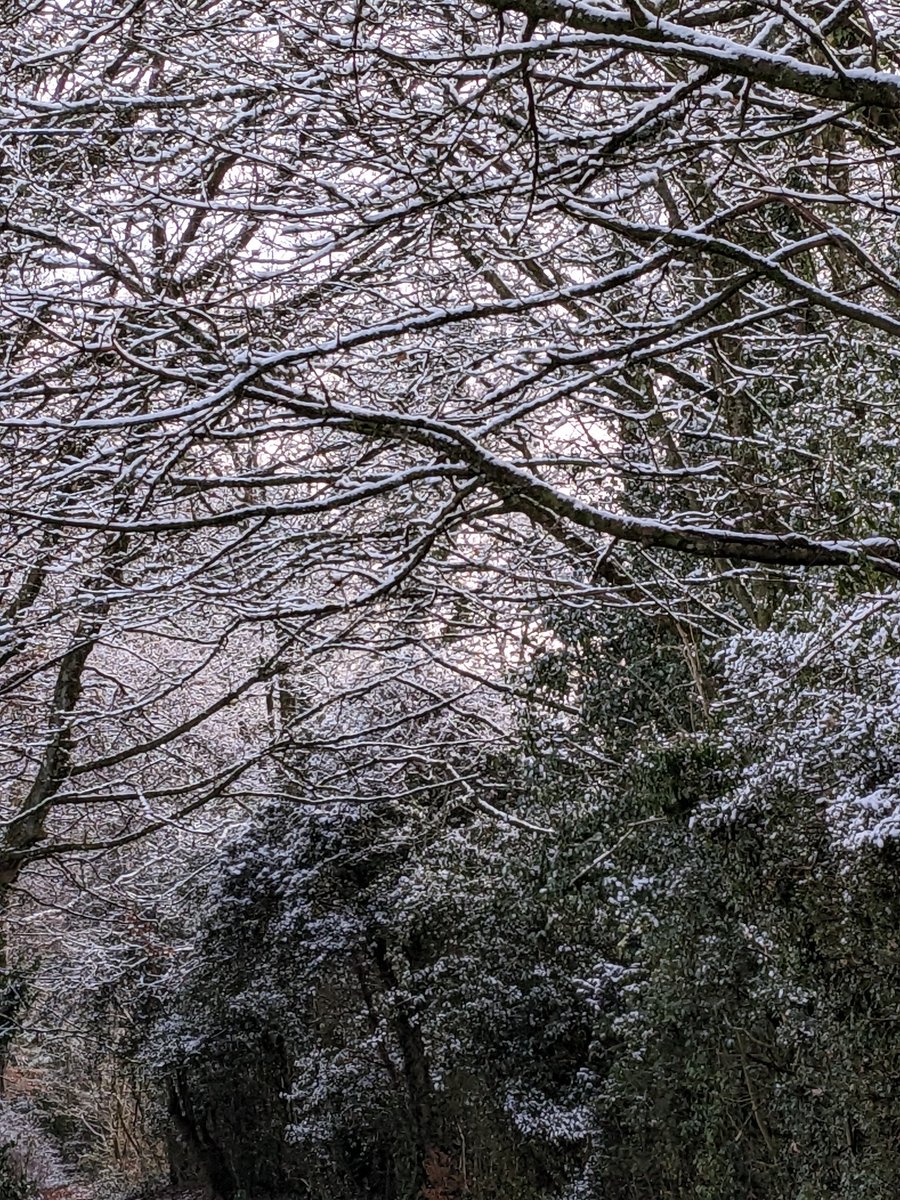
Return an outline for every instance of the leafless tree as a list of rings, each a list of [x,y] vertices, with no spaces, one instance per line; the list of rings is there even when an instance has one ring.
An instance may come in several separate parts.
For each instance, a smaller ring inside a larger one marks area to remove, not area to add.
[[[441,709],[502,737],[502,720],[470,699],[512,689],[505,667],[526,645],[542,604],[634,606],[679,630],[689,653],[696,627],[767,621],[778,594],[813,570],[855,568],[879,587],[900,576],[893,451],[900,284],[896,271],[900,26],[887,9],[863,4],[573,2],[257,4],[16,0],[4,8],[0,199],[3,612],[1,631],[4,806],[0,892],[30,863],[126,846],[205,806],[276,793],[318,743],[365,752],[366,730],[338,728],[350,698],[370,693],[373,730]]]

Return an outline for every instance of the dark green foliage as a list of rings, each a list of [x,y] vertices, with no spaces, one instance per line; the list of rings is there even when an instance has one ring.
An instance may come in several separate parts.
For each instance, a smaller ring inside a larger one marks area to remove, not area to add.
[[[15,1147],[14,1143],[0,1144],[0,1200],[32,1200],[35,1193],[33,1189],[25,1178],[14,1155]]]
[[[885,1200],[900,1193],[900,957],[897,835],[897,633],[870,618],[864,608],[830,618],[816,631],[807,622],[735,643],[721,661],[721,698],[716,720],[702,733],[630,745],[624,817],[608,812],[611,842],[633,812],[661,817],[625,840],[594,878],[622,932],[623,960],[598,1014],[594,1052],[603,1084],[595,1097],[602,1139],[591,1170],[614,1200],[710,1200],[714,1197]]]
[[[611,1196],[708,1198],[734,1194],[750,1200],[780,1197],[889,1197],[900,1192],[900,1023],[897,1016],[900,976],[897,932],[900,916],[895,865],[879,857],[849,874],[814,807],[787,793],[775,797],[765,819],[736,830],[695,828],[648,902],[655,919],[642,932],[633,972],[605,1026],[609,1075],[601,1104],[605,1122],[604,1176]]]
[[[518,748],[486,769],[483,794],[550,835],[480,817],[450,788],[442,804],[304,810],[273,806],[224,855],[185,970],[162,987],[164,1004],[147,1052],[169,1082],[176,1138],[183,1161],[225,1193],[305,1192],[319,1200],[358,1194],[443,1200],[466,1191],[475,1198],[650,1200],[891,1200],[900,1193],[900,861],[895,834],[900,757],[895,698],[900,674],[899,636],[860,608],[814,620],[798,605],[798,619],[731,642],[715,662],[688,663],[683,640],[638,616],[594,626],[567,613],[554,623],[555,644],[533,666]],[[705,715],[693,685],[698,667],[716,682],[717,706]]]
[[[601,619],[586,612],[565,610],[550,617],[549,626],[560,645],[535,659],[529,676],[535,707],[531,717],[540,720],[541,706],[556,696],[567,695],[578,704],[580,714],[579,729],[583,739],[601,743],[611,758],[624,761],[635,747],[649,738],[657,738],[692,728],[697,703],[693,681],[683,653],[683,642],[673,628],[655,623],[635,612],[605,614]],[[527,725],[522,734],[527,740],[530,730]]]
[[[442,816],[391,806],[306,813],[277,806],[229,849],[202,923],[191,964],[173,987],[151,1049],[170,1086],[176,1162],[224,1194],[307,1192],[322,1199],[356,1194],[413,1197],[441,1175],[441,1187],[484,1197],[535,1196],[559,1186],[584,1154],[590,1017],[576,982],[586,963],[582,948],[551,927],[554,906],[538,886],[542,865],[536,837],[477,819],[444,823]]]

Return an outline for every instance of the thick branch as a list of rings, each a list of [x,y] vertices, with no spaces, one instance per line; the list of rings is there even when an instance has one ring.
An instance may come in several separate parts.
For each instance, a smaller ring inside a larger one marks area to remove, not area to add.
[[[631,11],[607,12],[583,3],[567,3],[560,0],[483,0],[489,7],[498,11],[517,11],[531,19],[548,21],[593,35],[599,44],[635,50],[659,57],[676,57],[697,63],[717,71],[799,94],[826,100],[893,110],[900,109],[900,76],[867,68],[837,71],[829,67],[808,63],[788,55],[773,53],[648,15],[648,23],[637,23]]]

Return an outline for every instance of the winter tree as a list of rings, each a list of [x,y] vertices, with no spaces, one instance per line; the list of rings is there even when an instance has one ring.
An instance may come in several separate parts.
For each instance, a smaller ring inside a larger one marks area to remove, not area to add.
[[[898,167],[900,22],[891,5],[820,3],[455,3],[254,4],[16,0],[4,9],[0,122],[2,677],[1,910],[86,895],[83,872],[96,869],[106,890],[138,868],[163,891],[192,872],[194,836],[221,846],[255,806],[456,802],[526,836],[560,837],[567,772],[578,780],[580,839],[600,838],[598,853],[573,851],[572,875],[594,889],[615,843],[647,860],[624,873],[628,912],[651,859],[677,863],[697,846],[674,819],[718,829],[719,809],[743,812],[768,774],[741,702],[742,680],[764,692],[773,659],[799,684],[777,714],[761,704],[757,716],[778,745],[793,745],[828,799],[845,852],[894,836],[893,785],[855,762],[834,775],[815,761],[815,695],[869,695],[881,714],[900,547],[897,523]],[[870,666],[848,659],[834,679],[821,662],[857,620],[878,633]],[[553,778],[554,811],[536,811],[521,740]],[[24,1000],[10,961],[0,1035],[8,1043]],[[711,791],[672,782],[721,756],[731,764]],[[667,804],[640,791],[665,762]],[[145,882],[127,902],[149,912]]]

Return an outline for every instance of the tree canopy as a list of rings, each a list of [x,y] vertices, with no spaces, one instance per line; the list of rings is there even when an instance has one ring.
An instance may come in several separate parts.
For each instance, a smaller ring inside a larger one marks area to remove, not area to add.
[[[58,1096],[99,1061],[145,1149],[106,1116],[129,1155],[167,1141],[171,1170],[226,1194],[305,1189],[324,1200],[367,1188],[385,1196],[645,1196],[894,1196],[893,898],[889,881],[897,832],[896,581],[900,574],[898,427],[900,332],[900,14],[868,0],[642,0],[327,1],[13,0],[0,12],[0,747],[0,906],[4,930],[0,1049],[16,1068],[45,1056]],[[88,1154],[99,1119],[67,1092]],[[234,1131],[245,1099],[254,1096],[259,1128]]]

